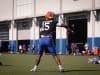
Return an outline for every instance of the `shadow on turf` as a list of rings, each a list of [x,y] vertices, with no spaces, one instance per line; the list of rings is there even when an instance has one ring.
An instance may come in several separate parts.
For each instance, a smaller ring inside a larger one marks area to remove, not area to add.
[[[12,66],[14,65],[3,64],[3,65],[0,66]]]
[[[61,73],[73,72],[77,72],[78,71],[78,72],[81,71],[79,72],[84,71],[100,71],[100,70],[91,70],[87,69],[87,70],[64,70],[64,72],[60,72]],[[44,70],[40,71],[37,72],[58,72],[60,71],[49,71]]]
[[[77,69],[79,70],[66,70],[63,72],[68,72],[79,71],[100,71],[100,70],[93,70],[85,69],[81,70]]]

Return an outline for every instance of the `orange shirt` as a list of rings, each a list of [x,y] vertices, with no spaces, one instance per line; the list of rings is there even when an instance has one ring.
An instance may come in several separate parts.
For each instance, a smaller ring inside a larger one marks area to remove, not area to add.
[[[94,48],[93,51],[94,56],[95,55],[99,55],[99,49],[98,48]]]

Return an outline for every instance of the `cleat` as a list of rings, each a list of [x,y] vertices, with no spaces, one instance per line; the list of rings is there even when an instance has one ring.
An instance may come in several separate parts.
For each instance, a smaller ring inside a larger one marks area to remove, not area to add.
[[[34,69],[29,70],[32,72],[36,72],[38,70]]]
[[[64,68],[60,65],[59,66],[59,70],[60,72],[64,72]]]
[[[37,66],[35,66],[29,71],[34,72],[38,71],[37,70]]]
[[[64,68],[60,68],[59,70],[60,72],[64,72]]]
[[[60,72],[64,72],[64,69],[61,69]]]

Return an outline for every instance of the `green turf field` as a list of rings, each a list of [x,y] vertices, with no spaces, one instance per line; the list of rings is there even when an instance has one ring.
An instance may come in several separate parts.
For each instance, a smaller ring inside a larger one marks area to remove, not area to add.
[[[65,72],[63,73],[58,72],[57,67],[57,65],[56,65],[54,60],[53,60],[52,56],[48,55],[43,56],[41,63],[40,63],[38,72],[30,72],[30,70],[32,67],[34,63],[35,57],[34,55],[30,54],[2,54],[0,57],[0,61],[3,62],[3,66],[0,66],[0,75],[100,75],[100,64],[90,64],[86,63],[88,62],[88,58],[91,56],[73,56],[61,55],[60,57],[65,69]]]

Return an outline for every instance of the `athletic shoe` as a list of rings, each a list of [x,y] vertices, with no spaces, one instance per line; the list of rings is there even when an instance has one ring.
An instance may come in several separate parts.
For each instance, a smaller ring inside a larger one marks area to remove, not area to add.
[[[57,67],[59,67],[59,71],[62,72],[64,72],[64,68],[60,65]]]
[[[64,68],[58,70],[61,72],[64,72]]]
[[[38,71],[37,70],[37,66],[36,65],[29,71],[34,72]]]

